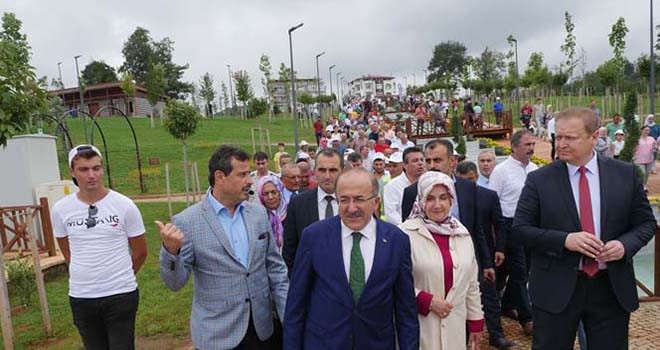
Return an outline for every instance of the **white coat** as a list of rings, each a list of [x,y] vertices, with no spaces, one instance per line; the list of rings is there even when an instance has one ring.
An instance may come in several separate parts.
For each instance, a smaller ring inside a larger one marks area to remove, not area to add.
[[[480,320],[484,318],[481,303],[479,285],[477,278],[478,270],[473,244],[470,235],[454,235],[449,238],[449,246],[453,264],[453,284],[448,294],[445,295],[443,259],[438,246],[421,219],[417,218],[406,221],[399,226],[410,238],[414,282],[416,295],[422,290],[448,301],[453,307],[449,315],[444,320],[432,311],[426,316],[418,315],[420,326],[420,350],[457,350],[466,349],[466,320]]]

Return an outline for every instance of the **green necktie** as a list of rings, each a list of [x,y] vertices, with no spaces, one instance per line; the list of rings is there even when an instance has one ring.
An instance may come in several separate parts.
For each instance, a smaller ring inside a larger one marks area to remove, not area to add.
[[[357,303],[364,288],[365,282],[365,271],[364,262],[360,247],[360,242],[363,235],[359,232],[353,232],[353,245],[351,251],[350,263],[349,278],[349,282],[355,302]]]

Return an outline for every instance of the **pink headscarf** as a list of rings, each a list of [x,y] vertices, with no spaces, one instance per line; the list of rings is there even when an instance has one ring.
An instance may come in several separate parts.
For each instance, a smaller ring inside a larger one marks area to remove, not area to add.
[[[431,191],[437,186],[445,186],[451,198],[451,203],[454,203],[456,197],[455,193],[454,182],[450,177],[443,173],[435,171],[430,171],[423,174],[418,181],[418,191],[417,198],[413,206],[412,212],[410,218],[418,218],[422,220],[427,229],[431,232],[450,236],[455,235],[462,235],[469,234],[469,232],[458,219],[451,216],[451,212],[440,222],[436,222],[428,218],[425,213],[425,207],[426,198]]]
[[[268,183],[272,183],[278,191],[280,195],[280,202],[278,208],[273,210],[266,208],[268,216],[276,241],[278,247],[282,247],[283,239],[283,227],[282,223],[286,217],[287,209],[287,204],[284,198],[283,193],[284,186],[278,177],[272,175],[269,175],[261,177],[257,185],[257,194],[260,202],[265,208],[266,206],[265,199],[263,195],[263,187]]]

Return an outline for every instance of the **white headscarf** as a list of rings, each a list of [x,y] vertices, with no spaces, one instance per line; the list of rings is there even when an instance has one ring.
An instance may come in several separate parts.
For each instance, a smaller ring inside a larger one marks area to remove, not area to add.
[[[430,171],[423,174],[419,179],[418,184],[418,194],[412,210],[411,218],[420,218],[428,230],[434,233],[452,236],[453,235],[469,235],[469,232],[459,220],[451,216],[451,212],[440,222],[436,222],[428,218],[425,212],[425,207],[426,198],[431,191],[437,186],[445,186],[451,198],[450,203],[453,203],[456,197],[454,183],[450,177],[443,173],[435,171]]]

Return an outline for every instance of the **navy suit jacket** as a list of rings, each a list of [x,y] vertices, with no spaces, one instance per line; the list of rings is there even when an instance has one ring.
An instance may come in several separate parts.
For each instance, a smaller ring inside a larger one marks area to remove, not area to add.
[[[455,181],[455,188],[457,197],[458,197],[460,221],[469,231],[473,240],[475,251],[475,255],[480,269],[492,268],[493,264],[490,255],[483,230],[481,228],[479,213],[477,209],[477,185],[473,182],[456,176]],[[409,216],[418,193],[417,181],[404,189],[402,204],[402,221],[405,221]]]
[[[503,215],[502,215],[500,202],[496,192],[487,188],[481,186],[477,186],[478,215],[485,237],[491,259],[494,252],[505,252],[506,240],[508,232]]]
[[[287,208],[287,215],[283,223],[283,244],[282,255],[289,271],[289,276],[293,266],[297,248],[304,229],[313,223],[319,221],[317,196],[318,194],[318,188],[312,190],[304,191],[290,201]]]
[[[411,254],[409,238],[395,226],[377,219],[376,244],[373,265],[368,279],[358,302],[354,301],[343,263],[340,217],[335,217],[315,223],[304,230],[297,252],[291,279],[283,325],[284,349],[290,350],[305,349],[395,349],[395,335],[400,349],[419,349],[419,328],[412,270]]]
[[[532,304],[541,309],[558,314],[566,308],[575,289],[577,278],[577,271],[582,254],[565,249],[565,239],[569,233],[583,231],[574,199],[566,164],[562,161],[556,161],[533,172],[528,175],[518,203],[511,233],[513,240],[524,242],[531,250],[531,263],[529,285],[529,293]],[[653,236],[656,223],[640,179],[637,175],[633,165],[616,160],[598,157],[598,163],[600,186],[601,241],[619,240],[625,248],[625,255],[623,259],[607,263],[608,275],[617,301],[625,311],[631,312],[638,308],[638,302],[632,258]]]

